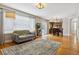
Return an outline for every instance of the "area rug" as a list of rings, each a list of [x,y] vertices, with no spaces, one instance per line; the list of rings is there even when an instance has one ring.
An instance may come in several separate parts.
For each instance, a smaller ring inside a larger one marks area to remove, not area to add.
[[[24,43],[13,46],[6,48],[5,48],[1,50],[3,55],[52,55],[56,54],[57,49],[60,47],[61,43],[53,41],[47,40],[41,39],[43,40],[36,40]]]

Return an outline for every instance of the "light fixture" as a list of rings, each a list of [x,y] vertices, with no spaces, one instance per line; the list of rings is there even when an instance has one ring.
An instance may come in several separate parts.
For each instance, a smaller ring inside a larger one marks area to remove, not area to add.
[[[35,5],[38,9],[42,9],[46,7],[46,4],[44,3],[36,3]]]

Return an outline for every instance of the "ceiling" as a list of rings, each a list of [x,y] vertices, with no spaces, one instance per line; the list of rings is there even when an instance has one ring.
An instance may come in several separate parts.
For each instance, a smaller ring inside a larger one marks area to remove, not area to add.
[[[57,17],[61,18],[64,17],[65,17],[78,12],[79,8],[79,4],[77,3],[46,3],[47,7],[46,5],[46,8],[42,9],[38,9],[36,8],[34,3],[3,3],[3,4],[16,9],[21,10],[25,12],[39,16],[46,19],[51,19]]]

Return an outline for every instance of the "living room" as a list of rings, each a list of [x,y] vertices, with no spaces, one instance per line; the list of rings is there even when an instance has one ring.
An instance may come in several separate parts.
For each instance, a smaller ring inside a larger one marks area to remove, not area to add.
[[[2,53],[0,54],[6,55],[10,54],[17,55],[23,54],[24,55],[32,54],[33,55],[41,55],[39,54],[43,55],[45,54],[49,55],[53,54],[51,55],[57,54],[55,55],[59,54],[58,55],[64,54],[66,55],[71,54],[69,55],[74,54],[79,54],[78,50],[74,50],[77,49],[78,49],[78,48],[77,44],[78,46],[78,41],[74,39],[75,33],[76,35],[77,34],[76,36],[78,35],[78,32],[76,33],[75,32],[79,29],[75,27],[77,26],[73,23],[77,22],[78,16],[78,12],[79,12],[77,8],[79,4],[63,4],[65,3],[59,4],[47,3],[47,5],[41,4],[43,3],[38,3],[38,6],[42,6],[41,5],[45,6],[45,8],[43,7],[45,9],[41,9],[36,5],[32,3],[21,3],[23,4],[17,3],[2,3],[4,4],[0,4],[0,15],[1,15],[0,19],[1,23],[0,21],[1,26],[0,24],[1,29],[0,32],[1,32],[0,47]],[[58,7],[59,8],[55,8],[54,6]],[[69,49],[72,48],[72,50],[70,51]],[[27,47],[26,46],[31,48],[24,48]],[[34,49],[34,51],[33,51],[30,49]],[[42,45],[46,45],[47,46],[42,46]],[[33,47],[30,45],[34,45]],[[18,52],[16,52],[17,50],[18,48]],[[72,51],[74,51],[74,52],[70,52]],[[14,52],[11,51],[13,50]],[[45,51],[50,51],[48,52]],[[75,37],[77,38],[78,38],[78,37]],[[76,43],[77,45],[75,45]],[[74,7],[71,7],[72,6]],[[63,9],[64,8],[66,9]],[[41,42],[38,42],[39,41]],[[20,46],[21,45],[23,46]],[[75,47],[77,48],[74,48]],[[26,51],[27,50],[29,51]],[[54,52],[51,52],[52,51]],[[64,52],[65,51],[67,52]]]

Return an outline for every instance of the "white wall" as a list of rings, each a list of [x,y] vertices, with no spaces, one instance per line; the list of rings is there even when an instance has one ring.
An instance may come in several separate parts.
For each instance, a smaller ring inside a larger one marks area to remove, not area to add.
[[[14,26],[15,26],[14,30],[25,30],[23,29],[28,30],[32,31],[30,30],[35,29],[35,18],[31,17],[28,17],[20,15],[16,15],[16,18]]]
[[[46,35],[48,33],[47,30],[48,26],[47,28],[47,21],[45,20],[41,20],[42,31],[42,35]]]
[[[71,33],[74,33],[75,35],[77,27],[77,22],[78,18],[74,17],[76,18],[72,18],[71,21]]]
[[[3,33],[12,33],[14,29],[14,20],[10,18],[4,18],[3,27]]]
[[[3,35],[3,9],[0,9],[0,44],[3,44],[4,40]]]
[[[67,18],[64,18],[63,21],[63,35],[65,36],[69,36],[70,34],[70,20],[67,16]]]
[[[77,38],[79,42],[79,17],[76,19],[78,19],[77,22]]]
[[[21,16],[23,15],[16,14],[16,19],[8,18],[5,17],[5,11],[4,14],[4,24],[3,29],[4,27],[4,33],[11,33],[15,30],[27,30],[34,31],[35,29],[35,18],[33,17]]]

